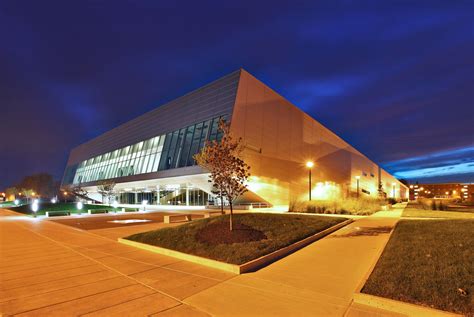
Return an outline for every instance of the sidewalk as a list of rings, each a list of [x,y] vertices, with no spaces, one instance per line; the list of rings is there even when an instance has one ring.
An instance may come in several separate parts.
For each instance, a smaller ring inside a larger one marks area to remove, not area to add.
[[[238,276],[126,246],[110,239],[108,234],[115,235],[113,228],[102,230],[101,235],[48,221],[24,217],[12,212],[0,209],[0,313],[7,315],[19,314],[68,316],[81,314],[112,315],[204,316],[208,314],[220,316],[296,316],[385,316],[384,312],[361,306],[350,306],[354,292],[378,256],[389,237],[389,231],[398,221],[397,217],[388,218],[377,215],[357,220],[348,226],[256,272]]]
[[[85,314],[98,315],[116,315],[139,316],[153,315],[162,316],[176,315],[189,316],[206,316],[206,314],[183,303],[182,299],[233,276],[214,271],[191,264],[122,245],[109,239],[67,226],[48,221],[25,217],[9,211],[0,209],[0,299],[0,315],[14,315],[18,314],[50,316],[72,316]]]
[[[396,212],[387,217],[380,217],[384,214],[364,218],[356,221],[348,226],[257,272],[238,276],[226,281],[186,299],[185,302],[212,315],[223,316],[283,316],[345,316],[393,316],[393,314],[360,305],[349,308],[355,291],[369,270],[388,240],[390,231],[399,219]]]

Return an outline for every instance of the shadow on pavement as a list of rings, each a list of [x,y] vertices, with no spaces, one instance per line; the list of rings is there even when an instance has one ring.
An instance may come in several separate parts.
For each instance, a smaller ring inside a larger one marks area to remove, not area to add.
[[[376,236],[380,234],[390,233],[393,228],[394,227],[388,226],[381,226],[377,227],[354,227],[352,231],[344,234],[334,235],[330,237],[337,238],[351,237],[364,236]]]

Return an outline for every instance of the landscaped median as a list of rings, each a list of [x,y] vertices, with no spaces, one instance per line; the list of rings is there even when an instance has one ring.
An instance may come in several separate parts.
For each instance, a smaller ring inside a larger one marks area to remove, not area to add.
[[[87,214],[89,209],[93,213],[106,210],[114,212],[121,211],[123,208],[115,208],[111,206],[107,205],[89,204],[84,204],[82,210],[77,210],[77,203],[40,203],[38,211],[36,213],[38,216],[47,214],[45,212],[56,213],[61,212],[73,214]],[[31,209],[31,204],[26,204],[21,206],[9,207],[7,209],[17,212],[32,216],[35,214]],[[137,208],[125,208],[125,211],[133,211],[137,210]]]
[[[438,316],[449,315],[439,310],[470,316],[474,316],[474,220],[405,220],[398,223],[382,255],[360,293],[355,294],[354,301],[359,303],[414,316]]]
[[[229,215],[198,220],[179,226],[146,232],[119,239],[119,242],[146,250],[238,274],[256,270],[305,246],[329,234],[350,223],[352,220],[340,217],[329,217],[305,215],[248,213],[234,215],[234,231],[229,231]]]

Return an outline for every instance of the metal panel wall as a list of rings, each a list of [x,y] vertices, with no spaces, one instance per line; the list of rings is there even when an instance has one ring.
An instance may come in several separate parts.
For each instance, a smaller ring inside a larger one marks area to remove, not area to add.
[[[159,135],[208,119],[221,115],[231,115],[235,100],[240,74],[240,69],[196,90],[159,107],[139,117],[121,125],[103,134],[98,137],[75,148],[71,151],[67,166],[70,167],[86,159]]]

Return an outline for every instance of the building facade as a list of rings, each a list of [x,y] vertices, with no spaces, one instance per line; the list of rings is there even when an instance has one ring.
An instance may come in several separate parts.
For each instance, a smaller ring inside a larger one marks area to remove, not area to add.
[[[215,203],[208,180],[208,173],[196,164],[193,157],[204,145],[206,140],[217,140],[221,137],[217,125],[221,118],[229,122],[232,135],[241,137],[245,147],[243,154],[245,160],[251,167],[251,176],[248,184],[249,192],[239,198],[237,204],[257,203],[275,206],[288,206],[291,202],[308,199],[308,169],[305,164],[308,160],[314,162],[311,191],[313,199],[326,199],[354,195],[358,191],[361,196],[374,197],[384,196],[404,199],[408,197],[408,188],[358,151],[322,125],[247,72],[241,69],[151,111],[75,148],[71,151],[61,186],[82,186],[94,199],[101,200],[96,188],[104,179],[116,183],[117,199],[120,203],[139,204],[145,199],[149,204],[199,206]]]
[[[464,201],[474,201],[474,184],[470,183],[439,183],[437,184],[413,184],[409,186],[409,194],[410,200],[415,200],[419,198],[451,199],[460,199]]]

